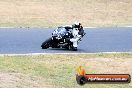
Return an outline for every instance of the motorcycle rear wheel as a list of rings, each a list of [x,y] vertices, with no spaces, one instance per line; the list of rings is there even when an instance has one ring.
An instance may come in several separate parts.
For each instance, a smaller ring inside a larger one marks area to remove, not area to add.
[[[77,47],[73,47],[72,49],[73,51],[77,51]]]

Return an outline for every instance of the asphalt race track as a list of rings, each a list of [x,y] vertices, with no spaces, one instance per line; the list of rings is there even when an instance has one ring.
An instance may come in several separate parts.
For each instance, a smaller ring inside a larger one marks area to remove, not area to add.
[[[37,53],[89,53],[108,52],[132,52],[132,28],[128,27],[120,27],[116,28],[89,28],[85,29],[86,34],[80,43],[78,47],[78,51],[73,51],[62,49],[41,49],[41,47],[40,47],[43,41],[50,37],[54,29],[46,28],[8,28],[0,28],[0,54],[18,54]]]

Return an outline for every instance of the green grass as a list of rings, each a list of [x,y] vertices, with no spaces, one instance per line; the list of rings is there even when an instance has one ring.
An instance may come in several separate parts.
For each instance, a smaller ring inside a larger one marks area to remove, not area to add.
[[[132,71],[131,66],[132,68],[131,62],[132,54],[124,53],[120,54],[93,54],[75,55],[49,55],[31,56],[8,56],[0,57],[0,72],[9,73],[20,73],[33,77],[40,77],[50,84],[51,85],[53,85],[57,87],[72,88],[130,88],[132,87],[132,83],[128,84],[87,84],[83,86],[78,85],[76,82],[75,78],[76,70],[80,65],[84,67],[85,68],[87,73],[109,73],[107,70],[108,69],[115,66],[115,70],[111,70],[110,69],[110,73],[130,73],[132,76]],[[127,64],[129,64],[127,68],[124,66],[126,64],[123,62],[130,62]],[[116,67],[116,66],[119,68],[117,72]],[[127,71],[124,70],[125,68],[129,70]],[[102,71],[100,70],[100,71],[97,69],[103,69]],[[124,64],[119,64],[119,63],[123,63]],[[109,60],[111,61],[109,64]],[[20,85],[24,85],[24,83]],[[95,61],[96,60],[98,61]],[[116,63],[118,64],[115,64]],[[123,68],[123,71],[122,69]],[[41,88],[41,85],[40,86]]]

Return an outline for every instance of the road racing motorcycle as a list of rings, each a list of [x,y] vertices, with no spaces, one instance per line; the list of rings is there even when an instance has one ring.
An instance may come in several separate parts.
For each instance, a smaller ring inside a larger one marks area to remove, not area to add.
[[[77,51],[78,44],[86,33],[84,31],[82,35],[78,35],[78,33],[77,29],[73,28],[69,26],[63,26],[65,27],[62,26],[60,27],[59,27],[53,31],[52,35],[53,36],[49,38],[42,43],[41,47],[42,49],[46,49],[51,47],[52,48],[64,48],[70,50]]]

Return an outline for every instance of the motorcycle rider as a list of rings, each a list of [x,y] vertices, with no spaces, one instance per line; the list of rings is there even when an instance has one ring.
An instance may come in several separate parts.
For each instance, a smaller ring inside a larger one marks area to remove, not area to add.
[[[76,22],[72,25],[70,25],[64,26],[67,31],[71,31],[71,33],[73,29],[79,30],[78,31],[78,35],[79,35],[83,36],[84,32],[83,27],[80,22]]]
[[[84,36],[84,32],[83,27],[80,22],[77,22],[77,21],[72,25],[70,25],[64,26],[67,31],[67,32],[72,34],[72,37],[71,38],[67,38],[66,42],[67,41],[71,41],[73,44],[73,50],[77,51],[75,50],[77,50],[78,42],[81,38],[82,37]]]
[[[75,22],[72,26],[72,28],[76,28],[78,30],[78,34],[82,36],[83,36],[84,32],[83,27],[80,22]]]
[[[80,40],[81,42],[81,39],[85,34],[82,26],[81,23],[77,22],[73,23],[75,24],[68,26],[70,25],[65,26],[61,26],[59,27],[55,30],[54,31],[52,34],[52,37],[51,37],[42,43],[41,47],[43,48],[41,49],[46,49],[50,47],[55,48],[62,48],[71,49],[76,51],[77,49],[77,47]]]
[[[83,38],[84,32],[83,28],[81,24],[82,23],[76,22],[72,25],[72,27],[73,31],[72,29],[73,38],[70,39],[71,42],[73,42],[73,50],[75,50],[76,52],[77,49],[79,38],[80,40],[82,36]]]

